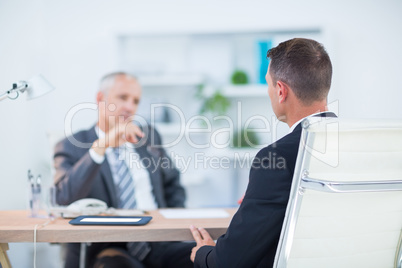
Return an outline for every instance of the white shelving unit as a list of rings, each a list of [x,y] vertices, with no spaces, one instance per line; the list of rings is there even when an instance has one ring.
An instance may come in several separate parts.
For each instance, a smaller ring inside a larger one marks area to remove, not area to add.
[[[215,86],[209,85],[204,82],[205,79],[200,75],[187,75],[189,76],[181,75],[163,75],[159,76],[140,76],[139,80],[142,86],[147,89],[173,87],[178,89],[182,88],[197,87],[203,85],[205,86],[204,90],[207,95],[212,95],[216,90],[220,90],[225,96],[229,98],[236,97],[242,97],[246,98],[253,97],[262,97],[267,96],[268,85],[264,84],[255,84],[233,85],[229,84],[222,86]]]
[[[268,97],[268,87],[267,85],[259,84],[247,84],[245,85],[226,85],[221,87],[217,87],[207,86],[205,90],[206,95],[212,95],[216,90],[220,90],[222,94],[228,98],[241,98]]]
[[[165,87],[191,87],[196,86],[202,84],[204,79],[201,75],[143,75],[139,76],[139,80],[142,86],[146,88]]]

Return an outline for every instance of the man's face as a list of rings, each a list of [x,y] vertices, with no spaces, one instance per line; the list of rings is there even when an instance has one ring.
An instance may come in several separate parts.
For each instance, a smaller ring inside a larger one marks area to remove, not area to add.
[[[101,95],[99,103],[100,115],[99,120],[105,120],[106,125],[109,126],[109,129],[114,126],[118,122],[124,122],[129,119],[132,119],[137,109],[140,100],[141,94],[141,88],[138,82],[134,79],[130,77],[123,76],[116,77],[113,85],[106,93]]]
[[[278,117],[278,107],[277,109],[278,103],[278,97],[276,93],[276,84],[273,83],[273,81],[272,76],[271,76],[269,71],[270,69],[270,65],[269,65],[265,78],[267,82],[268,86],[268,92],[271,103],[272,108],[276,116]]]

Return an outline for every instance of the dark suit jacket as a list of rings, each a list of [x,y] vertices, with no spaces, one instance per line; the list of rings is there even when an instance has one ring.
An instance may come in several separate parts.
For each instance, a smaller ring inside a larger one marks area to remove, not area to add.
[[[281,230],[289,197],[302,129],[300,123],[292,132],[276,142],[260,150],[253,162],[250,172],[248,187],[244,199],[232,220],[226,234],[219,238],[215,247],[207,246],[201,247],[197,252],[195,260],[195,267],[228,267],[232,268],[263,267],[272,267],[274,260]],[[317,116],[324,117],[334,117],[332,113],[325,113]]]
[[[94,127],[88,130],[79,132],[59,142],[55,147],[54,162],[56,172],[55,177],[55,184],[57,188],[56,198],[59,205],[67,205],[79,199],[86,198],[96,198],[105,201],[109,207],[117,207],[118,199],[116,192],[110,167],[106,158],[103,163],[99,165],[93,161],[89,154],[89,149],[94,141],[98,138]],[[153,128],[149,127],[145,131],[145,139],[140,141],[140,146],[136,150],[142,161],[146,161],[146,165],[149,172],[155,198],[158,207],[184,207],[185,195],[184,189],[180,184],[180,175],[163,148],[160,147],[161,141],[159,134]]]
[[[79,132],[70,137],[66,138],[58,143],[55,148],[54,159],[55,170],[56,199],[58,204],[63,205],[67,205],[77,200],[84,198],[95,198],[105,201],[109,207],[117,207],[118,203],[118,199],[110,167],[106,159],[102,164],[98,164],[93,161],[89,154],[89,149],[97,138],[94,126],[91,129]],[[143,129],[146,138],[141,139],[136,150],[144,164],[149,171],[152,189],[158,207],[184,207],[185,195],[184,189],[180,183],[180,174],[173,164],[171,160],[167,155],[164,149],[160,147],[161,139],[157,131],[150,127]],[[66,267],[78,267],[79,249],[79,244],[68,244]],[[111,245],[103,244],[93,244],[87,251],[88,260],[92,259],[104,248]]]

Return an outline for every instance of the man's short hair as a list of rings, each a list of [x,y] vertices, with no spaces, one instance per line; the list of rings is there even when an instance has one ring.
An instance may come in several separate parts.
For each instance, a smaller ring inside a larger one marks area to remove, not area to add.
[[[106,94],[110,88],[114,85],[115,79],[120,76],[123,76],[132,78],[136,80],[138,79],[135,76],[125,72],[121,72],[121,71],[119,72],[115,72],[107,74],[102,77],[100,81],[99,91],[100,91]]]
[[[274,83],[281,81],[287,84],[293,91],[298,99],[304,104],[308,105],[316,101],[321,101],[326,99],[331,85],[332,73],[332,65],[329,57],[323,45],[314,40],[301,38],[295,38],[281,43],[276,47],[269,50],[266,57],[271,59],[269,71]]]

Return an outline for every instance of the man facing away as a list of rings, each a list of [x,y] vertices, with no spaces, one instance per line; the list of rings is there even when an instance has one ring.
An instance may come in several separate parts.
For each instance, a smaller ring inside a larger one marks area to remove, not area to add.
[[[307,117],[336,117],[333,113],[327,112],[327,96],[331,85],[332,67],[330,59],[323,46],[317,42],[309,39],[296,38],[281,43],[267,52],[267,57],[271,59],[266,76],[266,80],[268,84],[268,92],[273,110],[277,118],[290,127],[290,133],[281,139],[259,151],[254,160],[250,171],[249,182],[244,198],[237,212],[234,216],[226,233],[217,240],[216,244],[205,229],[189,226],[197,244],[192,251],[191,257],[196,267],[273,267],[274,260],[289,197],[302,128],[300,122]],[[272,157],[276,157],[276,166],[272,162]]]
[[[96,96],[98,106],[99,120],[96,125],[88,130],[81,131],[63,140],[56,145],[54,154],[56,197],[58,205],[66,205],[83,198],[94,198],[102,200],[110,207],[129,209],[150,210],[165,207],[184,207],[185,193],[180,183],[179,173],[161,145],[160,135],[150,126],[145,126],[142,130],[132,122],[141,97],[141,87],[136,78],[126,73],[109,73],[101,80],[100,89]],[[93,243],[87,249],[86,267],[193,267],[190,257],[191,249],[195,244],[173,242],[167,243]],[[78,267],[80,244],[68,244],[65,267]]]

